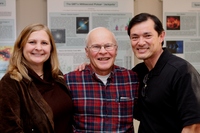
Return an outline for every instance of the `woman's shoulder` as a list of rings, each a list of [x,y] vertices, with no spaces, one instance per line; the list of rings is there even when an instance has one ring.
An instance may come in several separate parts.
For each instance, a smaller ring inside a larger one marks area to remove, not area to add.
[[[17,86],[19,86],[19,82],[14,79],[12,79],[9,73],[7,73],[1,78],[0,83],[0,91],[4,93],[8,93],[8,95],[10,91],[11,92],[17,91]]]
[[[0,83],[5,82],[10,82],[11,83],[16,81],[10,77],[12,76],[8,73],[7,73],[1,78]]]

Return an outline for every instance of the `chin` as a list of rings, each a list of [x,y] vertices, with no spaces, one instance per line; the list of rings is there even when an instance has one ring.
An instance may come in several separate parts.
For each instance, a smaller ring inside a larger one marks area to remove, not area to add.
[[[143,56],[136,56],[139,60],[143,60],[147,58]]]
[[[103,71],[106,71],[110,69],[111,67],[112,66],[104,65],[99,65],[98,68]]]

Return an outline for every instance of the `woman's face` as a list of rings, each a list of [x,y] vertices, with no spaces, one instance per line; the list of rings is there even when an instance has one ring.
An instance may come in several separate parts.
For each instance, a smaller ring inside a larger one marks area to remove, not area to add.
[[[30,66],[31,64],[31,67],[36,67],[40,66],[43,67],[44,62],[48,60],[50,56],[51,48],[50,40],[48,34],[43,30],[39,30],[41,31],[36,31],[31,33],[23,49],[23,54],[25,58],[29,63]]]

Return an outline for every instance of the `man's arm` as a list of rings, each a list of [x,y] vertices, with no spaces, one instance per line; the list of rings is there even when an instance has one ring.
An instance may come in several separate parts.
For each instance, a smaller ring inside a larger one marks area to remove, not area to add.
[[[200,123],[196,124],[193,124],[189,126],[184,127],[181,133],[200,133]]]

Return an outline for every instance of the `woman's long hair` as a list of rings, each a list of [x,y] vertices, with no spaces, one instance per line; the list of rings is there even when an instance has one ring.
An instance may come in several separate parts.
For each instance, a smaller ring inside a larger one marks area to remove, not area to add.
[[[52,77],[55,78],[60,77],[59,74],[59,64],[56,47],[54,40],[51,33],[49,29],[46,25],[40,24],[32,24],[27,26],[23,29],[18,37],[15,42],[13,51],[10,60],[9,58],[9,63],[7,71],[11,76],[11,78],[12,78],[18,81],[21,81],[23,77],[29,80],[31,80],[31,79],[28,74],[27,66],[31,68],[29,65],[28,61],[25,58],[23,54],[23,49],[26,44],[31,33],[37,31],[43,30],[48,34],[51,46],[51,51],[49,59],[45,62],[50,62],[49,64],[51,68]]]

